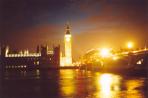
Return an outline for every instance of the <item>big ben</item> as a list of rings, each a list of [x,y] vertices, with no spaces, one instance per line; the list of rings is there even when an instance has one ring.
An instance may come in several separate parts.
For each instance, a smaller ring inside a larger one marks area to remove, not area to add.
[[[71,37],[72,37],[71,35],[70,28],[70,27],[67,23],[66,28],[66,30],[64,38],[65,46],[65,66],[71,66],[72,62],[72,51],[71,42],[72,44]]]

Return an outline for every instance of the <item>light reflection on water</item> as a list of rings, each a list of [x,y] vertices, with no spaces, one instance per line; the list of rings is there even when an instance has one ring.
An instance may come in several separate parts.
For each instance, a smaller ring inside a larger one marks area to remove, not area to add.
[[[75,75],[74,71],[70,70],[65,70],[67,71],[60,70],[60,76],[59,74],[60,78],[60,81],[59,82],[61,95],[66,96],[72,96],[74,94],[75,88],[75,83],[74,85],[75,81],[74,78],[75,80],[75,76],[73,75]]]
[[[60,72],[60,76],[63,80],[60,81],[61,93],[63,95],[66,97],[70,96],[75,95],[75,97],[72,98],[74,98],[76,97],[76,93],[78,97],[79,96],[89,98],[122,98],[120,97],[127,98],[144,98],[142,91],[144,84],[144,79],[139,78],[133,79],[124,80],[122,77],[122,76],[109,73],[98,73],[100,72],[92,73],[88,72],[86,73],[82,73],[80,72],[76,73],[76,71],[70,70],[61,70]],[[79,84],[79,79],[81,79],[82,84]],[[78,84],[84,86],[80,86],[83,88],[79,88]],[[81,91],[80,91],[77,89],[85,90],[87,91]],[[85,95],[81,94],[81,92],[82,92],[88,95]],[[90,87],[91,86],[93,87]]]
[[[97,92],[98,94],[97,98],[98,97],[100,96],[100,98],[114,98],[114,96],[117,96],[119,91],[120,91],[120,84],[121,80],[120,82],[121,77],[119,76],[118,76],[111,74],[100,74],[102,75],[98,76],[98,81],[97,85],[98,89],[101,89]]]
[[[132,77],[128,76],[124,77],[123,76],[109,73],[103,73],[87,71],[77,70],[72,70],[68,69],[64,70],[54,70],[42,71],[38,70],[32,71],[28,71],[12,72],[6,72],[6,82],[3,84],[5,89],[4,94],[5,92],[4,96],[8,94],[13,92],[13,97],[11,98],[21,98],[18,96],[18,92],[21,93],[26,94],[27,98],[32,98],[36,97],[37,98],[43,98],[43,96],[46,98],[147,98],[146,93],[147,83],[147,78],[136,77]],[[32,89],[31,92],[33,97],[32,97],[25,91],[31,89]],[[22,86],[23,88],[22,90],[18,90]],[[38,95],[36,94],[43,95],[41,96],[35,97]],[[18,78],[19,82],[16,82]],[[24,85],[30,85],[28,86],[23,86]],[[20,97],[22,98],[26,98],[26,97]],[[10,97],[6,97],[4,98],[8,98]],[[21,84],[20,85],[20,86],[17,85]],[[22,81],[20,80],[23,79]]]
[[[124,94],[128,97],[126,98],[143,98],[144,96],[143,97],[143,92],[141,90],[144,85],[144,80],[140,79],[130,79],[132,80],[128,80],[125,84],[126,88],[127,88],[127,92]]]

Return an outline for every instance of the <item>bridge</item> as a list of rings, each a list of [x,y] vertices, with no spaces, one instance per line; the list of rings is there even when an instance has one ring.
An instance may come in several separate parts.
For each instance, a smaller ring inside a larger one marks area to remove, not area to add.
[[[120,51],[117,52],[113,51],[115,52],[110,51],[111,53],[108,52],[108,56],[107,53],[104,53],[104,56],[102,56],[100,55],[100,51],[97,50],[99,49],[93,49],[89,51],[82,57],[82,58],[80,62],[81,62],[81,67],[87,67],[89,69],[94,69],[105,70],[103,69],[112,70],[117,70],[122,71],[120,70],[128,71],[126,70],[130,71],[133,70],[133,71],[137,70],[136,71],[140,70],[140,71],[144,70],[148,70],[148,49],[144,49],[129,51]]]
[[[119,55],[127,58],[128,60],[128,65],[130,65],[134,67],[136,65],[147,65],[148,64],[147,60],[148,62],[148,49],[140,49],[142,50],[137,50],[126,52],[122,52],[115,55]]]

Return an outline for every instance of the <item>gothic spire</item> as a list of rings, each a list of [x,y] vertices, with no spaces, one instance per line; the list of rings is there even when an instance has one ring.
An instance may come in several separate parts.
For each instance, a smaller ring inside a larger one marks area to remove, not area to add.
[[[71,34],[70,31],[70,27],[68,22],[66,25],[66,34]]]

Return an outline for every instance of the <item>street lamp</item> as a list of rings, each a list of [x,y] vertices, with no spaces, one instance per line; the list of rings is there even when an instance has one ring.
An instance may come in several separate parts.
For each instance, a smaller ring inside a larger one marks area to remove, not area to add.
[[[100,56],[102,57],[106,57],[110,56],[111,52],[110,54],[110,49],[106,48],[102,48],[100,51]]]
[[[127,44],[127,48],[130,49],[132,49],[134,45],[133,42],[128,42]]]

